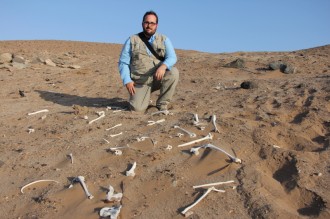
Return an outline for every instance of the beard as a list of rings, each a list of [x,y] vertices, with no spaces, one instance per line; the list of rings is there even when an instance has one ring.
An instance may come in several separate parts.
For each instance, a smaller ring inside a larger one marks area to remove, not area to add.
[[[149,38],[154,35],[157,29],[151,30],[153,29],[148,28],[144,28],[146,29],[143,29],[143,33]]]

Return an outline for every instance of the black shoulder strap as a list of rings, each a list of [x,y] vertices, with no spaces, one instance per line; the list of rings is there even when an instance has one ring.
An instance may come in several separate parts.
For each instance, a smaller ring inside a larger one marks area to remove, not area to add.
[[[150,44],[145,36],[143,32],[141,32],[138,34],[141,40],[143,41],[150,51],[158,60],[163,61],[165,60],[165,58],[158,55],[154,49]]]

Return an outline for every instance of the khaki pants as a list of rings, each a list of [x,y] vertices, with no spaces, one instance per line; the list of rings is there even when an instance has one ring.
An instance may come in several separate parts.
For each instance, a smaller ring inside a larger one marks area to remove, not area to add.
[[[141,112],[146,110],[149,104],[150,100],[151,93],[157,90],[160,90],[160,94],[156,102],[156,107],[160,108],[164,105],[168,105],[172,98],[174,94],[179,78],[179,70],[174,66],[171,70],[167,70],[164,76],[160,82],[154,79],[152,83],[147,85],[137,84],[135,86],[135,91],[136,91],[134,95],[130,95],[129,101],[131,110],[137,111]]]

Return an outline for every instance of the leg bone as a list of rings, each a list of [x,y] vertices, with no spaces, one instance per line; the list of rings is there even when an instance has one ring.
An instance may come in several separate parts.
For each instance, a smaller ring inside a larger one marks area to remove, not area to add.
[[[179,126],[176,126],[175,124],[174,128],[180,129],[182,131],[186,133],[192,138],[196,137],[196,134],[184,129]]]
[[[212,139],[213,137],[211,133],[208,134],[208,135],[200,139],[199,139],[192,141],[182,144],[178,145],[178,147],[182,147],[190,145],[201,141]]]

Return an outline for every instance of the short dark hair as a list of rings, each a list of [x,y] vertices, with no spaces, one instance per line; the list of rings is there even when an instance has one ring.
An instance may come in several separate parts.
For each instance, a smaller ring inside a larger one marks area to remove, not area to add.
[[[158,25],[158,17],[156,13],[157,12],[152,11],[148,11],[144,14],[143,19],[142,23],[143,22],[144,22],[146,16],[150,15],[154,15],[156,18],[156,22]]]

